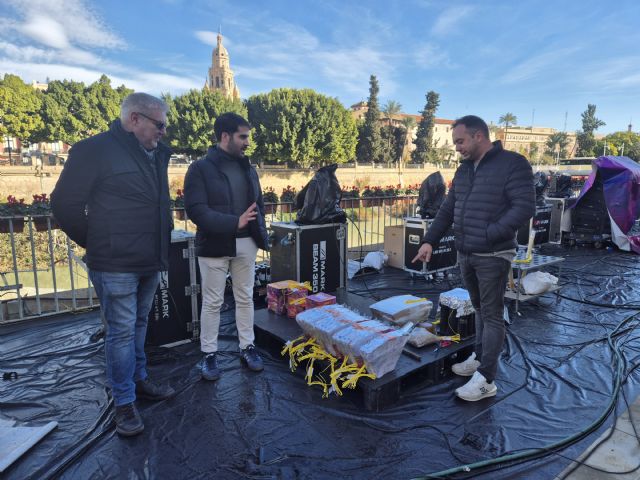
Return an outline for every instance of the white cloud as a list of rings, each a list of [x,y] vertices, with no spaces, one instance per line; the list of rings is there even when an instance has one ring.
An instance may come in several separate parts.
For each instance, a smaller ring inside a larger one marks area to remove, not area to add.
[[[319,40],[305,28],[287,22],[280,21],[269,24],[269,31],[278,39],[278,44],[291,46],[295,49],[308,50],[312,50],[317,48],[319,44]]]
[[[446,50],[435,44],[427,43],[422,45],[418,44],[413,50],[413,56],[415,63],[423,69],[444,68],[453,68],[453,65]]]
[[[333,84],[342,86],[347,91],[354,94],[360,94],[368,90],[366,86],[371,73],[377,76],[381,88],[380,96],[388,96],[396,90],[396,84],[391,79],[391,72],[392,68],[387,60],[379,50],[362,47],[354,49],[330,50],[318,53],[312,56],[316,64],[311,71],[319,71],[323,73],[325,78]]]
[[[0,52],[8,59],[27,62],[38,61],[52,61],[58,53],[53,50],[45,50],[40,48],[29,46],[18,46],[8,42],[0,41]]]
[[[38,15],[35,15],[27,20],[24,24],[20,26],[20,30],[26,35],[32,39],[44,45],[58,49],[64,49],[69,47],[69,42],[64,27],[53,19]]]
[[[114,70],[106,70],[60,63],[54,63],[44,64],[40,63],[18,62],[0,59],[0,72],[11,72],[19,76],[28,83],[34,80],[43,81],[47,78],[54,80],[72,79],[87,84],[97,81],[103,73],[108,75],[114,87],[123,84],[137,91],[142,91],[156,95],[166,92],[176,94],[194,88],[202,88],[204,82],[194,77],[190,77],[132,70],[128,69],[126,74],[122,74]]]
[[[194,36],[203,43],[207,45],[214,46],[217,44],[217,32],[200,30],[195,32],[194,31]],[[224,43],[227,44],[226,40]]]
[[[515,84],[536,77],[545,77],[552,73],[551,69],[555,72],[562,71],[564,65],[567,58],[579,50],[579,47],[569,47],[565,48],[559,48],[532,57],[520,63],[511,69],[511,70],[501,77],[500,82],[506,84]]]
[[[589,73],[584,75],[584,80],[586,84],[597,87],[603,90],[629,90],[633,89],[634,91],[640,88],[640,57],[636,56],[626,56],[617,58],[607,59],[596,65],[590,65],[588,69]]]
[[[431,33],[436,36],[445,36],[457,30],[458,24],[460,23],[473,12],[474,7],[470,6],[463,6],[459,7],[450,7],[440,14],[436,20],[432,28]]]
[[[56,48],[65,48],[70,42],[85,47],[118,48],[125,48],[125,42],[107,27],[97,13],[93,11],[81,0],[8,0],[22,20],[16,22],[21,31],[37,41]]]

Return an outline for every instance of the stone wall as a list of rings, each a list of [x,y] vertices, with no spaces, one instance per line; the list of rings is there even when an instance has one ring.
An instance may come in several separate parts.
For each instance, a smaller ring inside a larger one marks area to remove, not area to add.
[[[0,170],[0,202],[6,200],[7,195],[11,194],[30,203],[33,194],[40,193],[50,194],[54,187],[62,167],[45,167],[42,175],[32,167],[5,167]],[[366,167],[338,168],[337,173],[338,180],[342,186],[357,185],[361,187],[365,185],[382,186],[401,183],[405,186],[411,184],[419,184],[431,173],[438,169],[434,167],[405,169],[400,176],[397,169]],[[299,190],[312,178],[314,172],[309,170],[291,169],[258,169],[259,174],[263,188],[270,186],[279,194],[283,188],[289,185]],[[181,188],[186,171],[186,167],[171,167],[168,172],[173,194],[177,188]],[[441,169],[446,182],[452,178],[455,169]]]

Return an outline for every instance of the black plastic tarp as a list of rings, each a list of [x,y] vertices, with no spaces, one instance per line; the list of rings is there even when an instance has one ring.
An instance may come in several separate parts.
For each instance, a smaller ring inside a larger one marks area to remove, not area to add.
[[[124,439],[115,435],[110,404],[105,388],[103,342],[92,337],[102,326],[97,312],[31,321],[18,326],[0,327],[0,371],[17,371],[18,379],[0,382],[0,416],[31,425],[56,420],[60,426],[5,472],[6,479],[91,479],[114,478],[241,479],[410,478],[553,443],[584,430],[605,411],[614,389],[613,354],[605,338],[622,320],[640,312],[640,262],[635,255],[611,251],[548,248],[547,253],[568,256],[562,267],[560,295],[546,294],[536,302],[521,303],[521,317],[513,312],[496,382],[499,388],[497,397],[471,404],[455,399],[454,390],[466,380],[458,377],[430,386],[414,385],[395,405],[379,413],[366,412],[348,397],[321,398],[321,390],[306,386],[301,373],[291,374],[287,360],[264,352],[266,370],[259,375],[242,368],[238,354],[232,308],[223,313],[220,365],[223,377],[215,383],[201,381],[197,365],[200,358],[198,344],[149,350],[150,373],[157,379],[169,381],[179,392],[174,398],[158,403],[140,403],[146,431],[136,438]],[[493,479],[552,479],[585,450],[616,417],[612,414],[600,428],[571,446],[523,464],[449,477]],[[350,288],[354,293],[381,298],[409,291],[435,300],[439,292],[461,285],[456,274],[430,281],[391,268],[382,274],[351,281]],[[625,361],[622,391],[615,414],[619,415],[640,391],[638,319],[632,318],[615,338]]]

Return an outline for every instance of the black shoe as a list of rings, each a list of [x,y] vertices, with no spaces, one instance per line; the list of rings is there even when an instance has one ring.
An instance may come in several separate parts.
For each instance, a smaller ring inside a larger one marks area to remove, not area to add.
[[[202,367],[201,372],[202,376],[205,380],[212,381],[218,380],[220,377],[220,371],[217,364],[217,357],[215,352],[204,355],[202,362]]]
[[[144,431],[144,425],[134,402],[124,405],[115,407],[115,416],[116,430],[118,434],[127,437],[138,435]]]
[[[263,362],[261,358],[255,349],[254,345],[250,345],[241,351],[241,358],[248,368],[253,371],[262,371],[264,367]]]
[[[136,397],[152,401],[160,401],[169,398],[175,394],[175,390],[171,386],[155,383],[148,378],[136,382]]]

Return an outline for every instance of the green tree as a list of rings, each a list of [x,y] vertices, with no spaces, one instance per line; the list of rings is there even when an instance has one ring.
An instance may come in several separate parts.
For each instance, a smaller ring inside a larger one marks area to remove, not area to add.
[[[606,155],[626,156],[637,162],[640,162],[640,134],[627,131],[622,131],[609,134],[603,139],[597,141],[594,149],[597,155],[605,153],[605,143],[606,145]]]
[[[23,145],[35,141],[38,133],[44,127],[40,113],[42,102],[42,96],[41,92],[24,83],[17,75],[5,74],[0,83],[0,137],[16,137]]]
[[[426,104],[422,112],[422,117],[418,127],[415,143],[416,147],[412,154],[412,159],[413,163],[424,163],[435,160],[433,153],[433,130],[435,123],[435,114],[439,104],[439,94],[434,91],[429,91],[426,95]]]
[[[545,153],[549,155],[555,159],[563,158],[567,158],[567,148],[569,144],[569,140],[567,132],[555,132],[549,136],[545,144],[546,149]]]
[[[368,109],[365,115],[364,123],[361,136],[358,141],[357,152],[357,160],[363,162],[384,162],[384,145],[381,133],[380,116],[380,112],[378,104],[378,98],[379,88],[377,79],[375,75],[370,75],[370,83],[368,103]]]
[[[402,146],[401,159],[402,163],[407,163],[410,159],[410,147],[413,142],[412,139],[412,133],[417,124],[415,118],[411,116],[406,116],[401,121],[404,132]]]
[[[500,117],[498,123],[504,125],[504,138],[503,147],[506,148],[507,140],[507,134],[509,126],[517,125],[517,117],[512,113],[506,113]]]
[[[102,75],[99,80],[85,87],[85,83],[65,80],[49,82],[47,90],[44,94],[41,113],[44,123],[38,135],[40,141],[62,141],[71,145],[90,136],[108,130],[110,123],[119,116],[122,100],[133,91],[122,85],[113,90],[111,81],[106,75]]]
[[[594,132],[600,127],[606,125],[606,123],[595,116],[596,110],[596,105],[592,104],[588,104],[587,109],[581,114],[582,120],[582,130],[577,133],[577,139],[578,147],[576,156],[581,157],[590,157],[596,155],[595,146],[596,148],[596,142]]]
[[[529,159],[532,163],[533,162],[538,159],[539,153],[539,145],[535,142],[530,142],[528,151]]]
[[[386,145],[385,158],[386,162],[390,163],[394,161],[398,158],[397,151],[399,147],[398,142],[400,136],[398,131],[393,125],[393,117],[401,112],[402,107],[400,103],[390,99],[384,106],[382,110],[384,117],[387,121],[387,130],[385,135],[387,139]]]
[[[167,94],[162,97],[169,106],[167,117],[167,134],[165,140],[175,152],[195,156],[204,155],[209,147],[214,141],[213,125],[216,118],[221,114],[227,112],[234,112],[247,118],[247,109],[240,100],[226,98],[221,92],[195,89],[174,98]],[[251,154],[251,149],[246,153]]]
[[[106,75],[102,75],[99,80],[91,84],[86,88],[85,93],[87,103],[87,107],[83,112],[83,120],[85,124],[88,135],[93,135],[107,130],[109,126],[120,114],[120,106],[125,97],[134,91],[123,86],[113,89],[111,85],[111,81]]]
[[[284,88],[273,90],[269,93],[254,95],[246,100],[249,121],[254,127],[253,137],[255,142],[254,159],[271,164],[283,164],[305,168],[315,167],[331,163],[343,163],[354,159],[357,136],[356,124],[350,113],[337,99],[325,96],[309,89],[293,89]]]

